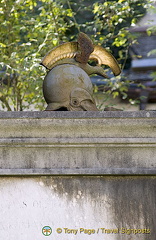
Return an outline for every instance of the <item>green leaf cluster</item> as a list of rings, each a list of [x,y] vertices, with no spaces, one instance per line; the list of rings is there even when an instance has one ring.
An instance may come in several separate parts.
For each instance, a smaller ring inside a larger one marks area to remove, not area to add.
[[[58,1],[46,0],[37,1],[33,0],[2,0],[0,4],[0,24],[1,28],[0,43],[0,52],[1,56],[0,67],[0,99],[3,108],[8,110],[21,111],[27,109],[33,109],[33,108],[41,110],[44,108],[44,101],[42,91],[42,87],[43,77],[45,76],[45,72],[44,68],[40,66],[41,59],[47,52],[50,49],[61,43],[61,41],[67,41],[65,33],[68,28],[67,22],[65,20],[65,16],[69,16],[71,10],[64,8],[63,4]]]

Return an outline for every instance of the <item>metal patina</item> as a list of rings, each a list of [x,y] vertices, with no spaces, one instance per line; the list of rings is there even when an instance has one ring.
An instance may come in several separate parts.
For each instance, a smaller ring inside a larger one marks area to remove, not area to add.
[[[62,44],[48,52],[41,62],[41,64],[49,70],[49,71],[44,80],[43,85],[43,94],[46,101],[48,105],[46,109],[48,111],[58,111],[62,110],[71,111],[98,111],[93,96],[93,89],[91,81],[88,75],[97,74],[103,76],[104,78],[108,78],[105,71],[101,65],[106,65],[110,67],[115,76],[119,75],[121,71],[119,66],[115,58],[107,51],[99,45],[94,45],[89,37],[85,34],[81,32],[78,37],[78,42],[70,42]],[[92,66],[87,62],[90,60],[95,60],[99,64],[96,66]]]

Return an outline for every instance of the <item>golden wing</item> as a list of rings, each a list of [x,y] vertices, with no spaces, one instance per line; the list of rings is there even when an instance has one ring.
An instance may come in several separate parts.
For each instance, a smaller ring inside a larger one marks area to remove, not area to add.
[[[58,61],[67,58],[74,58],[76,55],[78,51],[78,43],[76,42],[66,42],[68,43],[64,43],[54,48],[48,52],[42,60],[41,64],[46,67],[46,68],[51,69],[53,65],[54,64]]]
[[[97,60],[99,65],[103,65],[102,64],[109,66],[112,70],[115,76],[119,75],[121,72],[121,70],[119,66],[117,61],[112,54],[107,51],[107,50],[102,47],[98,45],[94,45],[94,49],[93,54],[92,52],[89,58],[89,59],[93,59]]]
[[[83,56],[83,55],[82,51],[84,47],[85,49],[86,43],[84,45],[80,50],[79,42],[69,42],[62,44],[54,48],[46,54],[41,63],[42,65],[49,69],[52,69],[53,65],[58,61],[63,59],[67,59],[74,58],[76,57],[76,61],[77,61],[83,64],[87,64],[85,63],[88,58],[88,56]],[[106,50],[102,47],[98,45],[93,45],[94,49],[92,53],[90,54],[89,59],[94,59],[98,61],[98,65],[102,65],[103,64],[109,66],[112,70],[115,76],[119,75],[121,71],[119,66],[116,60],[113,55]],[[84,53],[86,53],[90,51],[92,51],[91,46],[92,46],[90,41],[90,45]],[[88,40],[85,41],[88,42]],[[80,51],[81,49],[81,53]]]

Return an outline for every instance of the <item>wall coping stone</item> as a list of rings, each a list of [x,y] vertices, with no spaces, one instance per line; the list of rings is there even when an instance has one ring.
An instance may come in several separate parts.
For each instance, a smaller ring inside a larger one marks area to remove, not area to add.
[[[67,111],[20,111],[6,112],[0,111],[0,118],[8,119],[9,118],[73,118],[71,119],[76,118],[156,118],[156,112],[155,110],[151,111],[146,111],[142,110],[144,111],[97,111],[99,112],[93,111],[79,111],[75,112]]]
[[[0,176],[10,176],[63,175],[140,175],[156,175],[156,111],[146,111],[132,112],[128,111],[92,112],[50,112],[42,111],[27,112],[0,112]]]

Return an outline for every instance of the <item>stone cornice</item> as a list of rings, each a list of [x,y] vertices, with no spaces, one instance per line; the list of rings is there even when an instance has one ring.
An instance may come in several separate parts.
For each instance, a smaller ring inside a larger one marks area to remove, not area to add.
[[[156,175],[156,111],[124,112],[115,111],[117,112],[0,112],[0,175],[76,175],[96,175],[100,174],[105,175]]]

